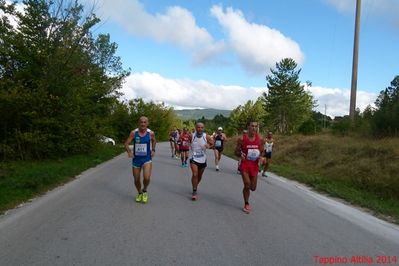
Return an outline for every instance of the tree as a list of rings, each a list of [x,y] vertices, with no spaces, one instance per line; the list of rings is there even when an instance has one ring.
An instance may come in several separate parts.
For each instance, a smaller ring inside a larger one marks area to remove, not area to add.
[[[373,115],[372,121],[373,129],[374,134],[378,135],[397,136],[399,135],[399,74],[391,81],[391,86],[389,86],[384,90],[381,91],[378,97],[375,102],[376,109]]]
[[[227,131],[228,135],[240,134],[244,130],[248,128],[249,123],[255,121],[261,125],[260,130],[264,129],[264,125],[262,125],[262,121],[264,121],[267,114],[265,110],[262,105],[261,101],[259,99],[254,102],[250,100],[245,103],[244,105],[236,107],[230,114],[230,122],[228,128],[227,126]]]
[[[136,128],[138,119],[142,116],[148,117],[149,121],[149,128],[155,132],[158,140],[167,140],[171,128],[176,125],[176,122],[179,122],[176,114],[172,107],[166,107],[163,103],[157,104],[153,102],[146,103],[140,98],[138,99],[130,100],[128,104],[129,106],[130,117],[133,122],[132,126],[134,126],[129,130]]]
[[[90,31],[100,20],[92,13],[83,17],[83,6],[76,1],[65,1],[29,0],[24,1],[24,12],[18,12],[13,5],[0,0],[0,8],[2,12],[0,23],[0,103],[1,128],[0,135],[2,141],[0,153],[4,158],[41,158],[86,152],[94,148],[97,142],[94,136],[103,130],[106,121],[119,94],[118,90],[129,71],[123,69],[119,57],[115,56],[117,45],[111,42],[109,36],[100,34],[95,39]],[[9,17],[16,18],[17,25],[13,26],[8,22]]]
[[[281,133],[286,133],[295,132],[302,123],[310,117],[314,103],[313,98],[309,93],[304,90],[304,86],[300,84],[299,78],[300,70],[294,70],[298,67],[296,63],[293,59],[287,58],[276,64],[276,69],[270,69],[271,75],[266,76],[268,91],[268,93],[264,92],[261,97],[261,100],[265,109],[269,114],[268,118],[273,127]]]

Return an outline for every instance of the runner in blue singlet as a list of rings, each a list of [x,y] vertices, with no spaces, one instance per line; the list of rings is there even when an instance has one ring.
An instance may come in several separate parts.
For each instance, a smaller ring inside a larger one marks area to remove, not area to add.
[[[136,188],[138,192],[136,198],[136,202],[148,203],[148,196],[147,189],[150,182],[150,179],[152,167],[152,158],[155,154],[155,149],[156,143],[155,136],[154,132],[148,129],[148,118],[143,116],[139,120],[139,127],[131,132],[128,138],[125,143],[125,150],[127,151],[129,158],[133,158],[132,161],[132,171]],[[142,168],[143,170],[143,189],[142,187],[140,177]],[[133,142],[133,152],[129,146]]]

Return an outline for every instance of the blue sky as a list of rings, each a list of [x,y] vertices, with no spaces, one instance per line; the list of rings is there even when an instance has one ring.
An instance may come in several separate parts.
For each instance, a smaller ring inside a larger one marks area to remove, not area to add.
[[[355,0],[258,0],[224,1],[200,0],[196,1],[150,0],[95,0],[95,12],[102,20],[95,33],[110,33],[112,40],[119,45],[118,54],[121,58],[125,68],[129,67],[133,70],[122,88],[126,99],[141,97],[148,101],[162,102],[178,108],[207,107],[225,109],[232,109],[248,100],[254,100],[263,92],[267,90],[265,77],[278,61],[285,57],[294,58],[301,69],[300,79],[303,83],[308,80],[312,82],[312,87],[308,89],[319,103],[315,110],[323,111],[327,104],[327,114],[332,116],[348,114],[349,105],[354,27]],[[362,13],[360,41],[357,106],[361,109],[374,102],[380,90],[385,89],[399,72],[399,0],[362,0]],[[92,6],[93,0],[83,0],[87,7]]]

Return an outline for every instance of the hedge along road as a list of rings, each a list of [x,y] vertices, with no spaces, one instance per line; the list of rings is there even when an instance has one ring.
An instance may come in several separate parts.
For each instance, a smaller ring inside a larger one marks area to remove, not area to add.
[[[317,194],[298,184],[274,175],[268,178],[259,178],[257,191],[251,194],[253,212],[249,215],[242,212],[242,178],[236,174],[236,161],[224,156],[220,164],[221,172],[215,172],[212,151],[208,151],[208,165],[198,191],[199,199],[195,202],[191,202],[191,173],[189,168],[180,168],[178,160],[170,158],[169,143],[158,143],[157,155],[154,159],[152,181],[149,187],[149,203],[145,205],[134,202],[135,191],[132,178],[130,161],[125,154],[83,173],[75,180],[20,208],[11,211],[0,217],[0,265],[315,265],[340,261],[342,265],[353,265],[352,259],[372,260],[375,265],[378,260],[389,259],[392,266],[395,258],[399,260],[399,230],[397,226],[382,221],[356,209]]]

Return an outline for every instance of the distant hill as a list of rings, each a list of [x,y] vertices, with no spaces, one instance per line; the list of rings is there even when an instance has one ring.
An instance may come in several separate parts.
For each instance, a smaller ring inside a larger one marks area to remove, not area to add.
[[[181,110],[175,110],[175,111],[182,120],[197,119],[204,117],[207,119],[213,119],[216,115],[220,114],[226,117],[229,117],[231,110],[210,109],[185,109]]]

